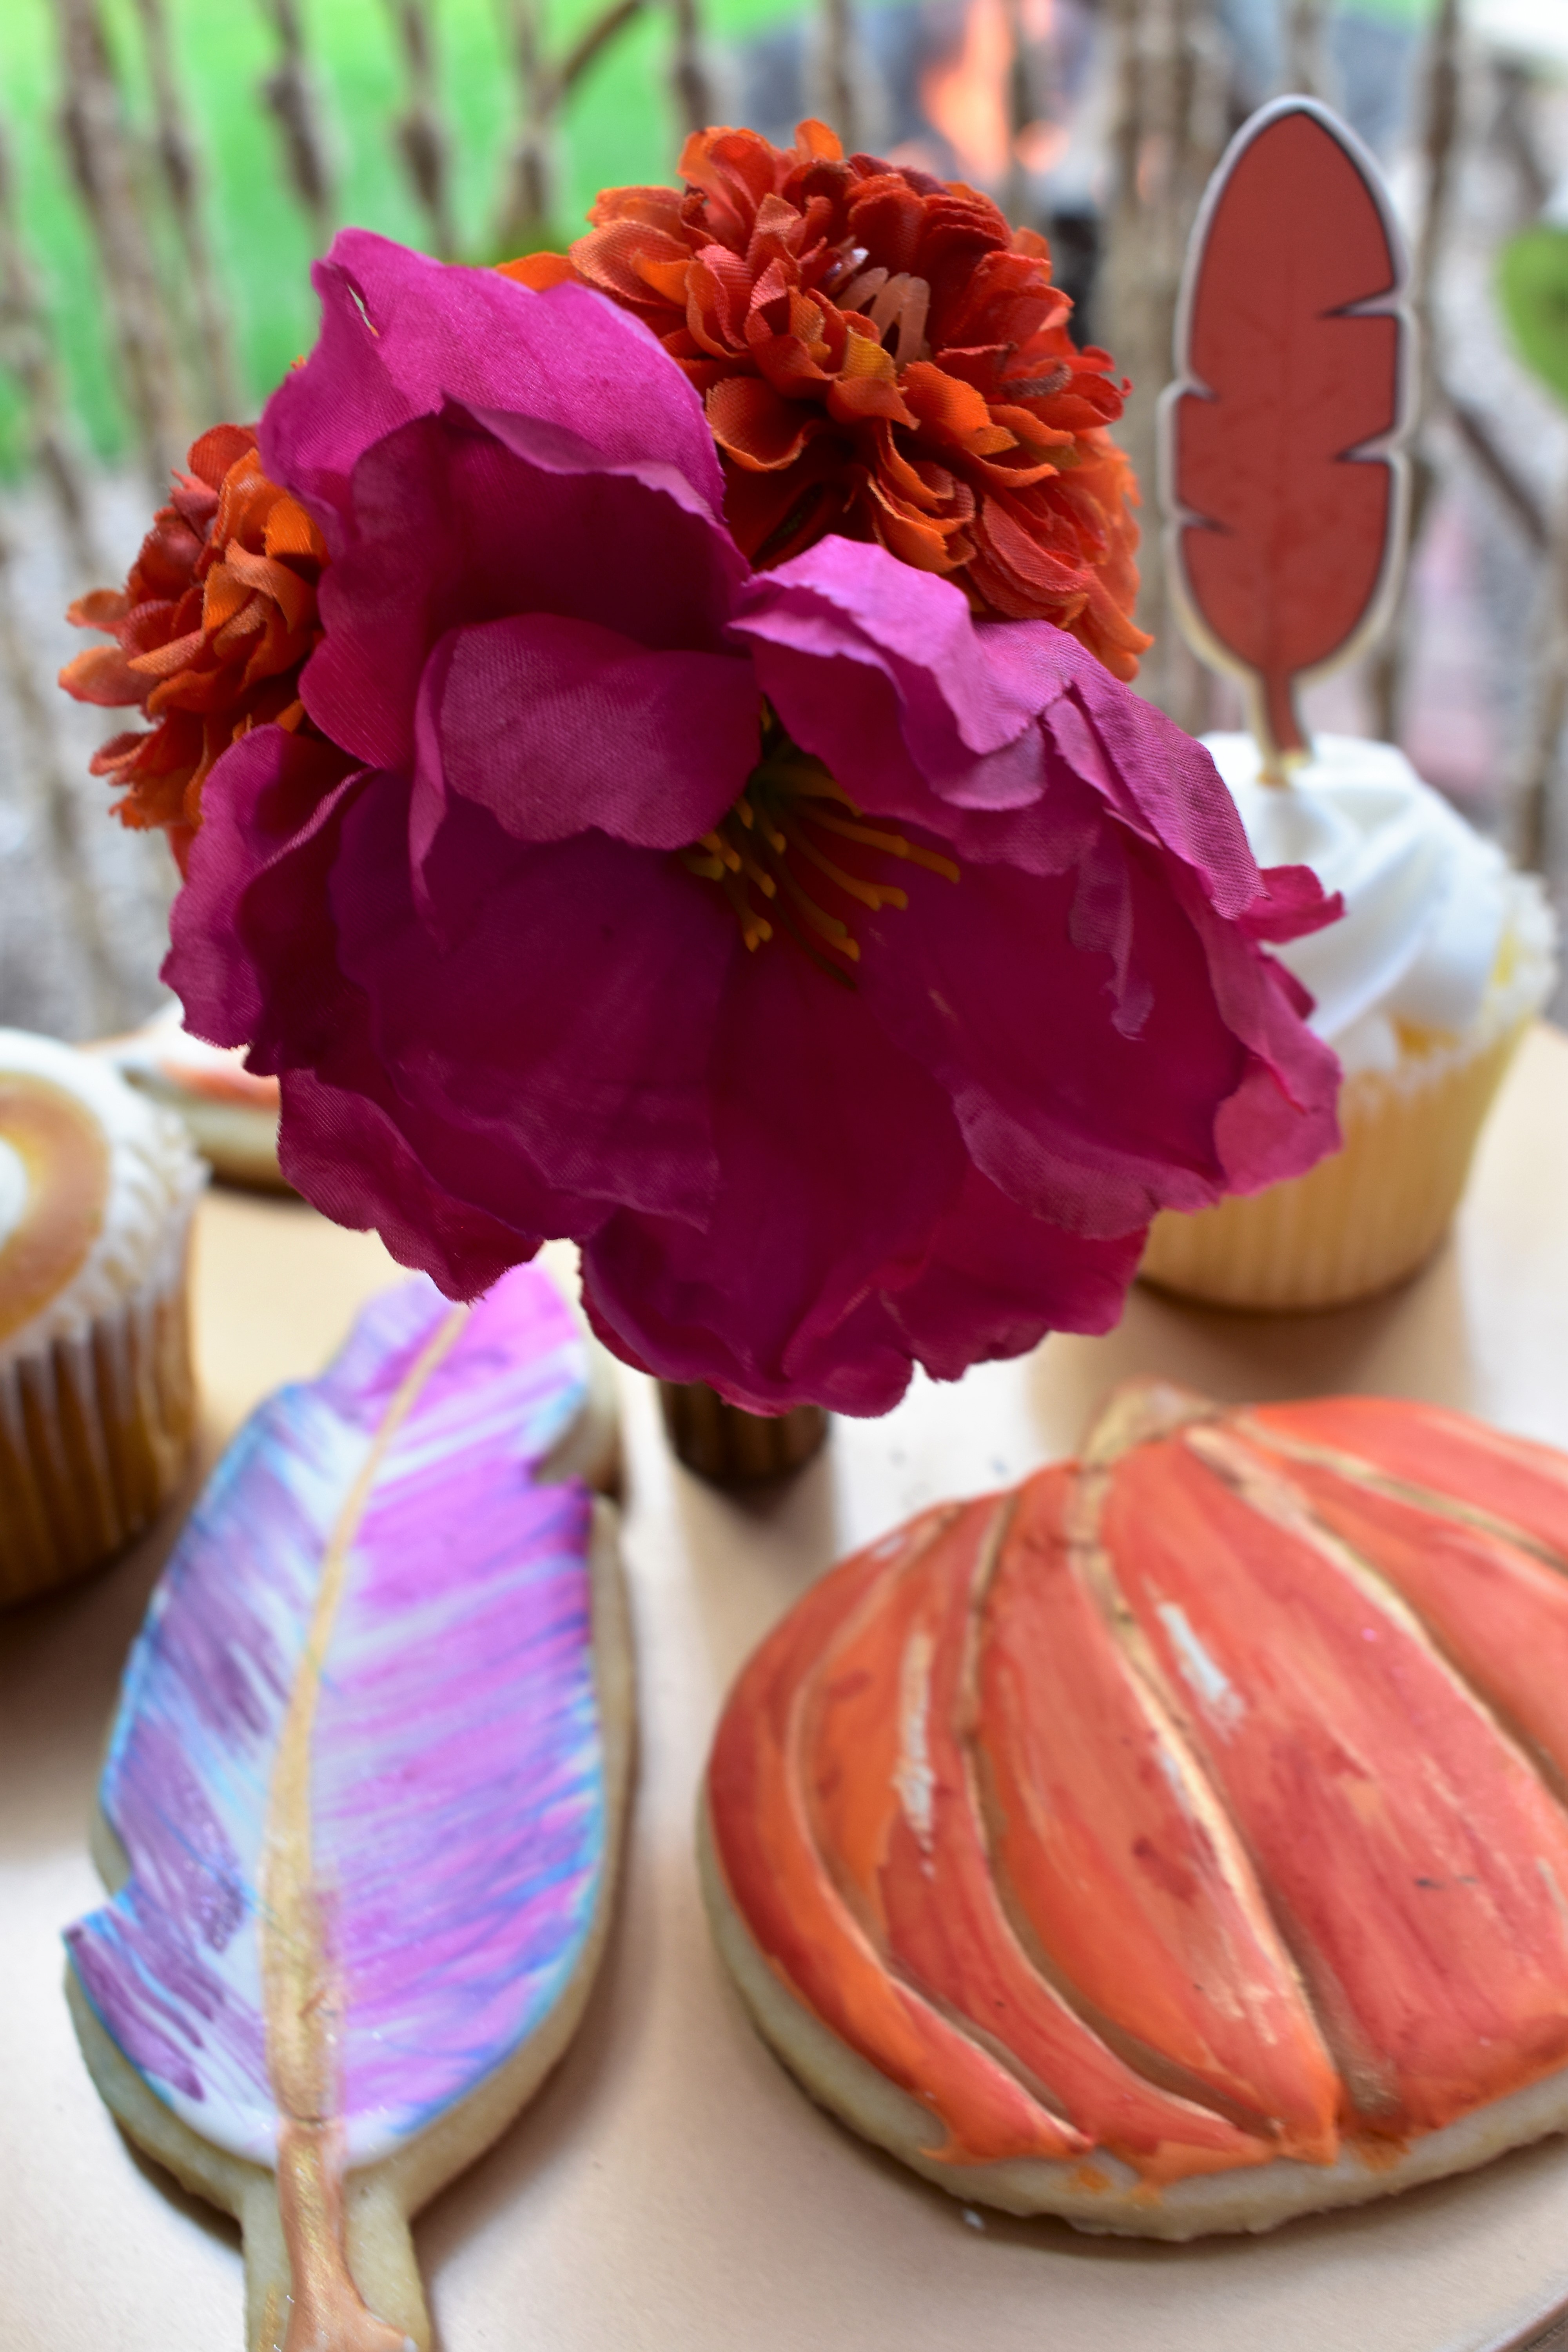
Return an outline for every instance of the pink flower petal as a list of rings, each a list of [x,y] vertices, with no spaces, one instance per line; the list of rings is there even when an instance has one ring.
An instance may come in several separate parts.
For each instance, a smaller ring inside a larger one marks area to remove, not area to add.
[[[586,440],[611,465],[650,463],[677,469],[716,515],[722,510],[723,481],[700,397],[642,325],[581,287],[565,285],[541,295],[489,270],[438,264],[362,229],[342,231],[311,276],[322,306],[321,338],[303,366],[289,373],[267,405],[260,430],[262,462],[271,478],[289,483],[325,530],[334,556],[340,551],[332,534],[354,467],[365,448],[397,426],[454,403],[541,420]]]
[[[489,809],[510,835],[533,842],[563,841],[591,827],[648,848],[679,849],[710,831],[738,797],[761,751],[761,702],[751,665],[733,656],[699,651],[649,650],[620,632],[586,621],[532,613],[452,632],[437,646],[425,670],[417,723],[422,779],[438,773],[445,789]]]
[[[608,1222],[584,1249],[584,1299],[605,1342],[640,1369],[653,1364],[666,1377],[707,1380],[734,1402],[765,1412],[808,1396],[847,1413],[881,1413],[899,1400],[917,1362],[937,1378],[957,1378],[970,1363],[1024,1351],[1052,1328],[1101,1331],[1116,1321],[1145,1238],[1143,1227],[1110,1240],[1083,1240],[1020,1210],[967,1162],[942,1096],[886,1053],[856,998],[805,965],[756,957],[740,984],[773,1049],[763,1072],[743,1053],[742,1014],[732,1014],[735,1046],[721,1049],[716,1073],[723,1106],[717,1134],[722,1173],[716,1214],[703,1237],[624,1214]]]
[[[398,1263],[429,1275],[448,1297],[477,1297],[511,1266],[535,1255],[541,1237],[523,1234],[444,1190],[409,1145],[395,1119],[379,1103],[358,1092],[333,1087],[308,1071],[288,1071],[281,1076],[282,1113],[279,1160],[286,1179],[333,1221],[353,1230],[376,1230]]]
[[[1338,1106],[1341,1070],[1337,1055],[1304,1023],[1312,1000],[1287,968],[1261,950],[1247,956],[1237,952],[1237,932],[1202,899],[1191,877],[1176,877],[1176,887],[1185,897],[1191,919],[1206,944],[1214,1001],[1219,1016],[1248,1050],[1243,1083],[1215,1113],[1215,1141],[1227,1191],[1246,1194],[1304,1172],[1341,1145]]]
[[[1026,808],[1043,783],[1042,751],[1035,709],[1016,690],[1016,665],[992,657],[991,639],[976,628],[963,594],[949,583],[901,565],[884,550],[829,538],[777,571],[754,577],[739,601],[734,631],[752,645],[759,680],[793,739],[826,761],[862,805],[921,820],[931,796],[961,806]],[[1044,625],[1016,624],[1055,642],[1068,642]]]
[[[1333,1142],[1337,1065],[1301,1023],[1302,993],[1256,942],[1312,928],[1334,910],[1300,872],[1260,877],[1208,756],[1044,624],[976,624],[960,593],[871,547],[829,539],[772,574],[752,576],[719,521],[720,475],[698,397],[642,329],[576,288],[537,296],[487,273],[445,269],[354,232],[322,271],[323,340],[268,408],[264,462],[315,514],[332,551],[303,701],[327,744],[262,727],[214,766],[168,969],[203,1034],[240,1041],[283,1080],[285,1166],[311,1198],[467,1296],[555,1233],[582,1241],[590,1311],[626,1358],[771,1410],[810,1397],[856,1413],[885,1410],[921,1362],[942,1378],[1059,1328],[1102,1329],[1113,1319],[1151,1214],[1296,1173]],[[957,862],[959,881],[901,862],[906,908],[852,911],[862,954],[852,976],[828,973],[778,921],[773,939],[748,953],[725,894],[679,855],[724,818],[755,761],[763,693],[797,744],[823,758],[854,802]]]
[[[674,1378],[708,1380],[738,1402],[768,1412],[806,1395],[852,1413],[885,1412],[908,1385],[910,1347],[876,1293],[885,1280],[907,1280],[920,1266],[926,1241],[963,1181],[965,1157],[943,1092],[886,1041],[858,996],[777,943],[735,963],[709,1074],[719,1183],[705,1229],[626,1213],[609,1220],[584,1247],[584,1286],[614,1346]]]
[[[386,1071],[408,1121],[436,1122],[462,1142],[442,1181],[494,1213],[542,1232],[537,1184],[576,1204],[555,1230],[582,1234],[617,1204],[696,1220],[708,1216],[718,1183],[709,1065],[729,968],[743,953],[735,922],[716,889],[688,874],[675,859],[590,833],[542,845],[512,841],[486,812],[455,800],[426,866],[427,887],[442,933],[434,936],[414,904],[407,851],[407,786],[382,779],[350,812],[329,881],[338,967],[369,1006],[365,1049],[372,1069]]]
[[[1117,1324],[1146,1238],[1145,1229],[1100,1240],[1070,1234],[1020,1208],[971,1165],[956,1199],[929,1241],[919,1273],[888,1297],[889,1311],[912,1353],[936,1379],[957,1379],[973,1362],[1013,1358],[1031,1349],[1053,1329],[1100,1334]]]
[[[1217,1195],[1225,1175],[1214,1132],[1215,1110],[1242,1084],[1247,1053],[1215,1008],[1205,943],[1146,845],[1108,827],[1098,859],[1076,877],[1040,877],[1005,865],[966,864],[957,885],[919,873],[910,877],[908,911],[870,918],[864,930],[860,988],[891,1038],[925,1066],[951,1097],[974,1163],[1019,1205],[1079,1235],[1110,1238],[1143,1227],[1160,1206],[1199,1207]]]
[[[1251,938],[1280,943],[1309,934],[1342,917],[1344,902],[1340,892],[1326,897],[1321,880],[1309,866],[1289,866],[1263,869],[1260,874],[1261,894],[1242,912],[1241,925]]]
[[[1109,809],[1163,852],[1174,855],[1203,877],[1205,895],[1222,915],[1237,915],[1249,907],[1259,890],[1258,877],[1234,802],[1219,780],[1210,754],[1158,709],[1121,686],[1090,659],[1082,658],[1072,693],[1052,708],[1047,721],[1057,750],[1100,794]]]
[[[235,1047],[291,1034],[295,1017],[310,1025],[319,1012],[329,1019],[336,984],[335,941],[325,914],[324,887],[344,805],[361,790],[361,779],[334,746],[272,726],[257,727],[225,752],[210,772],[202,824],[192,845],[186,881],[171,911],[171,949],[161,975],[181,998],[189,1028],[212,1042]],[[271,1008],[278,982],[297,991],[279,1024]],[[277,877],[271,910],[261,912],[268,875]],[[278,1066],[262,1050],[253,1066],[269,1071]]]
[[[725,532],[676,482],[609,470],[558,432],[512,432],[510,446],[461,411],[407,423],[368,450],[356,466],[340,513],[341,552],[323,576],[319,601],[328,634],[303,671],[301,695],[316,725],[368,765],[412,767],[416,704],[424,662],[435,642],[451,629],[521,614],[550,614],[616,630],[651,650],[721,652],[738,557]]]
[[[281,1147],[291,1181],[342,1223],[382,1228],[404,1263],[426,1266],[453,1295],[472,1296],[492,1280],[500,1231],[514,1235],[513,1258],[531,1255],[542,1232],[583,1234],[604,1218],[605,1205],[552,1184],[514,1133],[489,1150],[476,1144],[471,1116],[440,1098],[423,1104],[398,1089],[402,1074],[373,1036],[371,1002],[349,971],[332,897],[335,887],[373,929],[378,915],[376,871],[350,854],[345,881],[343,834],[349,818],[400,839],[406,826],[407,780],[363,771],[337,782],[342,761],[330,748],[276,728],[258,729],[223,757],[221,783],[196,839],[187,885],[176,901],[164,978],[182,998],[192,1029],[220,1043],[250,1044],[252,1068],[320,1081],[314,1088],[285,1085]],[[444,1202],[434,1257],[419,1255],[409,1202],[419,1195],[408,1168],[388,1162],[384,1192],[378,1190],[377,1138],[392,1128],[426,1171],[431,1202]],[[416,927],[404,941],[427,987],[440,967],[433,942]],[[336,1176],[330,1139],[333,1119],[342,1124],[342,1165]],[[471,1265],[462,1256],[464,1232],[488,1236]],[[480,856],[479,871],[458,875],[481,893],[493,876]],[[395,852],[391,898],[407,897],[406,860],[398,877]]]

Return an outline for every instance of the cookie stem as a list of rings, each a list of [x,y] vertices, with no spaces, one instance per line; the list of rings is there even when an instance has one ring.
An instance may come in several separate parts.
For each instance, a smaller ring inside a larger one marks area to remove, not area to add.
[[[408,2223],[389,2184],[373,2171],[338,2184],[295,2151],[283,2177],[262,2176],[242,2209],[248,2352],[430,2352],[431,2330]],[[312,2242],[310,2261],[300,2265],[309,2281],[306,2295],[296,2301],[289,2243],[303,2234]],[[312,2219],[325,2223],[326,2260]],[[325,2210],[336,2201],[335,2216]]]

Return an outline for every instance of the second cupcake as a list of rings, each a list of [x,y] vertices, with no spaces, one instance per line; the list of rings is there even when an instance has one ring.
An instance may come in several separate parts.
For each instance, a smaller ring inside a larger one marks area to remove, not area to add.
[[[170,1497],[185,1467],[196,1420],[185,1296],[189,1221],[205,1173],[175,1118],[137,1094],[100,1060],[47,1038],[0,1029],[0,1606],[33,1596],[103,1561],[145,1529]]]
[[[1276,950],[1315,997],[1312,1025],[1341,1056],[1342,1149],[1303,1177],[1190,1216],[1169,1213],[1156,1218],[1141,1271],[1158,1286],[1220,1305],[1266,1309],[1324,1307],[1370,1296],[1414,1274],[1440,1241],[1459,1202],[1482,1121],[1521,1034],[1549,998],[1555,977],[1554,924],[1539,881],[1510,870],[1499,849],[1480,838],[1390,744],[1324,735],[1286,787],[1262,782],[1252,738],[1225,733],[1206,739],[1261,866],[1306,863],[1345,903],[1342,920]]]

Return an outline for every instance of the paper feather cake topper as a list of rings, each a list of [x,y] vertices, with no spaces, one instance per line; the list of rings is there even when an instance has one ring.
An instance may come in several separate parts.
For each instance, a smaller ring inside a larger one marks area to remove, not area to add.
[[[1320,103],[1288,96],[1259,110],[1237,134],[1209,184],[1189,248],[1176,328],[1176,377],[1161,402],[1161,471],[1169,572],[1181,624],[1200,656],[1242,681],[1268,777],[1280,781],[1284,762],[1309,751],[1296,700],[1300,681],[1351,660],[1382,627],[1398,587],[1406,529],[1407,464],[1399,446],[1409,424],[1412,340],[1402,242],[1375,163],[1347,127]]]
[[[563,1465],[594,1451],[583,1348],[566,1308],[542,1274],[525,1265],[471,1308],[454,1308],[424,1279],[377,1299],[324,1377],[273,1395],[239,1433],[206,1488],[157,1591],[128,1666],[100,1793],[111,1900],[69,1931],[71,2004],[94,2079],[133,2138],[243,2225],[252,2352],[423,2352],[430,2335],[405,2219],[501,2130],[566,2045],[583,2006],[608,1916],[629,1740],[631,1685],[611,1514]]]

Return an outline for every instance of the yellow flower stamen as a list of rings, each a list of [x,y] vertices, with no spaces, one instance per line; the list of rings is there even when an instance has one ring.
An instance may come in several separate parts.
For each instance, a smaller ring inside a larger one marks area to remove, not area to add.
[[[820,827],[902,859],[910,860],[954,882],[960,878],[960,869],[954,861],[906,840],[903,836],[848,822],[820,812],[812,820]]]
[[[721,886],[740,923],[744,944],[752,951],[775,937],[774,927],[753,900],[759,895],[813,960],[842,981],[860,958],[860,945],[847,921],[822,902],[816,874],[847,899],[877,913],[887,908],[907,910],[908,892],[828,855],[819,836],[914,865],[956,883],[961,870],[952,859],[882,825],[869,823],[820,761],[798,751],[765,709],[763,756],[735,803],[715,829],[679,855],[689,872]]]

